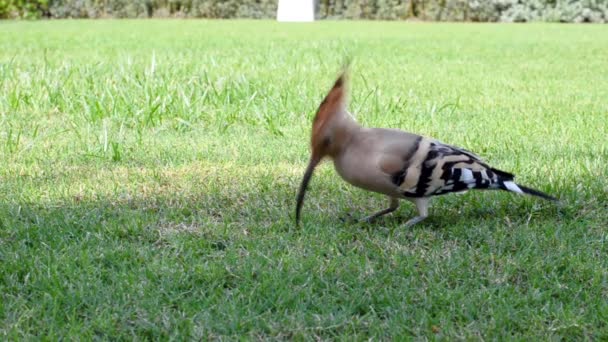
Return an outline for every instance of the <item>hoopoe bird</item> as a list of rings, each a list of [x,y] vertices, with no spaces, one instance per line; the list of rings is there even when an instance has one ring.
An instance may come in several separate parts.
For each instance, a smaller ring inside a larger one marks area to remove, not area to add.
[[[435,196],[453,193],[459,193],[474,189],[498,189],[520,194],[532,195],[556,202],[555,198],[541,192],[515,183],[513,174],[490,167],[476,155],[464,149],[442,143],[433,139],[395,129],[373,128],[366,128],[359,125],[347,109],[346,90],[346,70],[339,77],[317,110],[313,123],[311,138],[311,156],[297,195],[296,214],[296,224],[299,224],[301,210],[306,190],[316,167],[325,156],[331,158],[338,174],[347,182],[360,188],[389,196],[389,207],[364,218],[366,222],[395,211],[399,206],[399,200],[404,199],[414,203],[419,215],[407,221],[405,225],[409,227],[427,218],[430,199]]]

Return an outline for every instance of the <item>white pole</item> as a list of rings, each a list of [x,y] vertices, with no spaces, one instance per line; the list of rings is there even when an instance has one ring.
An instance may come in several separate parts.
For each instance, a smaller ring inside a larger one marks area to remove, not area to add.
[[[277,21],[288,22],[310,22],[314,21],[314,0],[278,0]]]

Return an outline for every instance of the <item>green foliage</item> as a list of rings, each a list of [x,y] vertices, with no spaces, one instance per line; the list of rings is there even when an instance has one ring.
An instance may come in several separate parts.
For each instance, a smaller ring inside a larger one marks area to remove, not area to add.
[[[152,14],[153,8],[148,0],[50,0],[49,12],[52,18],[102,18],[106,17],[123,18],[131,18],[146,17]]]
[[[392,20],[415,19],[439,21],[519,22],[540,21],[563,22],[590,22],[603,23],[608,21],[608,0],[318,0],[316,4],[317,16],[322,19],[371,19]],[[56,18],[102,18],[106,17],[123,18],[161,17],[228,18],[274,18],[276,14],[277,0],[30,0],[0,0],[0,18],[14,17],[27,18],[51,17]]]
[[[48,0],[0,0],[0,18],[12,18],[35,19],[39,18],[48,14]]]
[[[508,22],[550,21],[557,22],[590,22],[603,23],[608,20],[608,2],[604,0],[536,0],[522,1],[512,0],[506,3],[510,6],[505,7],[500,13],[500,20]]]
[[[276,1],[272,0],[185,0],[181,1],[177,0],[51,0],[50,11],[51,16],[58,18],[70,17],[75,18],[81,17],[86,18],[101,18],[106,17],[127,18],[150,17],[185,17],[208,18],[270,18],[276,14]]]
[[[276,15],[277,3],[275,0],[232,0],[225,1],[219,0],[191,0],[189,7],[191,10],[185,14],[189,16],[208,18],[253,18],[257,19],[264,18],[271,18]]]
[[[424,20],[447,21],[495,21],[516,22],[539,21],[574,22],[598,22],[602,23],[608,21],[607,0],[601,0],[460,0],[320,0],[318,16],[322,18],[381,19],[398,19],[415,18]]]

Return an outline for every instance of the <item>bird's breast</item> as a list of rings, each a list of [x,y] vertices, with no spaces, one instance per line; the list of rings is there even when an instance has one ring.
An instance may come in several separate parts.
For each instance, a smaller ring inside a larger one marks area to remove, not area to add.
[[[333,161],[336,172],[347,182],[357,187],[367,190],[384,194],[391,196],[399,196],[398,188],[390,181],[390,177],[380,169],[378,162],[373,155],[366,156],[356,155],[347,155],[335,157]]]

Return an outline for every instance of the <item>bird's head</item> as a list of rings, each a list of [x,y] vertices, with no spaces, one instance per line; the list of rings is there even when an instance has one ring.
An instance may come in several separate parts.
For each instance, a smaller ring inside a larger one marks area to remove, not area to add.
[[[304,198],[305,193],[315,168],[322,160],[326,156],[334,157],[338,151],[339,143],[343,138],[340,128],[345,119],[352,120],[349,113],[346,110],[346,92],[347,71],[345,70],[338,78],[329,92],[318,108],[313,123],[311,138],[311,157],[303,178],[300,187],[297,197],[296,216],[296,224],[299,224],[300,213]]]

